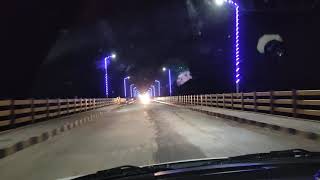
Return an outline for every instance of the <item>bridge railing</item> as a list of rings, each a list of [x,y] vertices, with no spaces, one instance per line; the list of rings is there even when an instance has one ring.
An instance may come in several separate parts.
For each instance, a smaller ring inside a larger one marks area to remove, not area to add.
[[[82,112],[94,109],[113,104],[119,103],[123,101],[123,99],[115,98],[78,98],[73,99],[36,99],[14,100],[15,99],[7,100],[0,100],[0,130],[8,129],[13,128],[17,126],[25,124],[34,123],[41,120],[46,119],[57,117],[74,113]]]
[[[290,91],[279,91],[257,92],[235,93],[210,94],[192,95],[177,96],[165,97],[160,97],[156,100],[164,101],[186,105],[194,105],[234,109],[248,111],[265,112],[263,113],[277,114],[296,117],[309,118],[316,119],[320,119],[320,90],[292,90]]]

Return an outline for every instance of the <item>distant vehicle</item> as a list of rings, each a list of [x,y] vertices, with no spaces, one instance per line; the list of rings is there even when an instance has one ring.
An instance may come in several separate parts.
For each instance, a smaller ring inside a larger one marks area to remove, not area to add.
[[[107,170],[97,172],[97,173],[84,176],[64,178],[63,180],[75,179],[80,180],[104,180],[115,179],[119,180],[156,179],[168,180],[175,179],[183,180],[198,179],[280,179],[314,179],[319,180],[320,176],[320,152],[311,152],[301,149],[292,149],[294,150],[274,151],[267,153],[252,154],[226,158],[209,159],[205,159],[167,163],[141,167],[133,166],[123,166]]]

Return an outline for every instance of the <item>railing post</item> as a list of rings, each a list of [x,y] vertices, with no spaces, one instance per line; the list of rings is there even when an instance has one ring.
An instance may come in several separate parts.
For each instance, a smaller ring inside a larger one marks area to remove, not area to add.
[[[241,110],[244,110],[244,96],[242,91],[241,94]]]
[[[67,114],[71,113],[70,112],[69,107],[69,99],[68,98],[66,99],[67,103]]]
[[[201,93],[200,98],[200,105],[203,106],[203,95]]]
[[[254,110],[256,113],[257,109],[257,99],[256,92],[255,90],[253,95],[254,101]]]
[[[50,114],[49,109],[49,104],[50,106],[49,101],[49,100],[47,97],[46,102],[46,118],[48,119]]]
[[[186,95],[185,100],[185,104],[188,105],[188,97],[190,96]]]
[[[273,114],[274,114],[274,102],[273,91],[270,91],[270,113]]]
[[[89,99],[85,98],[85,111],[87,111],[88,107],[88,105],[87,100]]]
[[[73,112],[76,113],[77,111],[77,98],[74,98],[74,103]]]
[[[215,94],[216,106],[216,107],[220,107],[218,105],[218,94]]]
[[[80,113],[83,109],[82,110],[83,107],[82,100],[84,99],[80,98]]]
[[[225,108],[225,94],[223,92],[223,108]]]
[[[93,102],[94,109],[96,109],[96,97],[95,99],[94,97]]]
[[[293,117],[297,117],[297,93],[295,89],[293,89],[292,92],[292,103],[293,113]]]
[[[12,99],[10,101],[10,126],[12,129],[15,125],[15,108],[14,101],[16,100]]]
[[[34,117],[35,113],[34,112],[34,98],[29,99],[31,100],[30,109],[31,107],[31,123],[34,123],[35,118]]]
[[[231,95],[231,108],[234,109],[234,103],[233,96],[234,96],[232,92]]]
[[[61,105],[60,98],[57,99],[58,111],[58,116],[62,115],[61,114]]]

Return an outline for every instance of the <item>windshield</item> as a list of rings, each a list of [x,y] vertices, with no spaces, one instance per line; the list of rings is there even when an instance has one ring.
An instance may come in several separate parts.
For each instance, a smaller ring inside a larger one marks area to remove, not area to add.
[[[320,151],[320,78],[318,69],[320,65],[318,54],[320,38],[320,2],[316,0],[303,1],[215,0],[115,0],[101,1],[97,0],[39,1],[16,1],[5,2],[1,7],[2,20],[1,33],[1,47],[0,130],[0,179],[56,179],[93,173],[98,171],[125,165],[140,166],[195,159],[227,157],[292,149],[301,149],[312,151]]]

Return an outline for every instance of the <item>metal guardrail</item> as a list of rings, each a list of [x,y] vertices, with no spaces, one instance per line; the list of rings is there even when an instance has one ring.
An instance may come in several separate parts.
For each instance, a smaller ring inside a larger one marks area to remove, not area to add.
[[[196,95],[173,96],[169,97],[161,97],[157,98],[157,100],[188,105],[195,105],[216,107],[223,108],[235,109],[247,111],[256,111],[273,114],[279,113],[295,117],[301,116],[306,117],[312,117],[320,120],[320,90],[293,90],[291,91],[277,91],[259,92],[237,93],[210,94]]]
[[[117,103],[122,103],[124,99],[114,98],[99,98],[85,99],[82,98],[78,99],[38,99],[16,100],[0,100],[0,129],[8,129],[16,127],[18,125],[30,123],[34,123],[39,120],[52,118],[61,116],[90,110]]]

